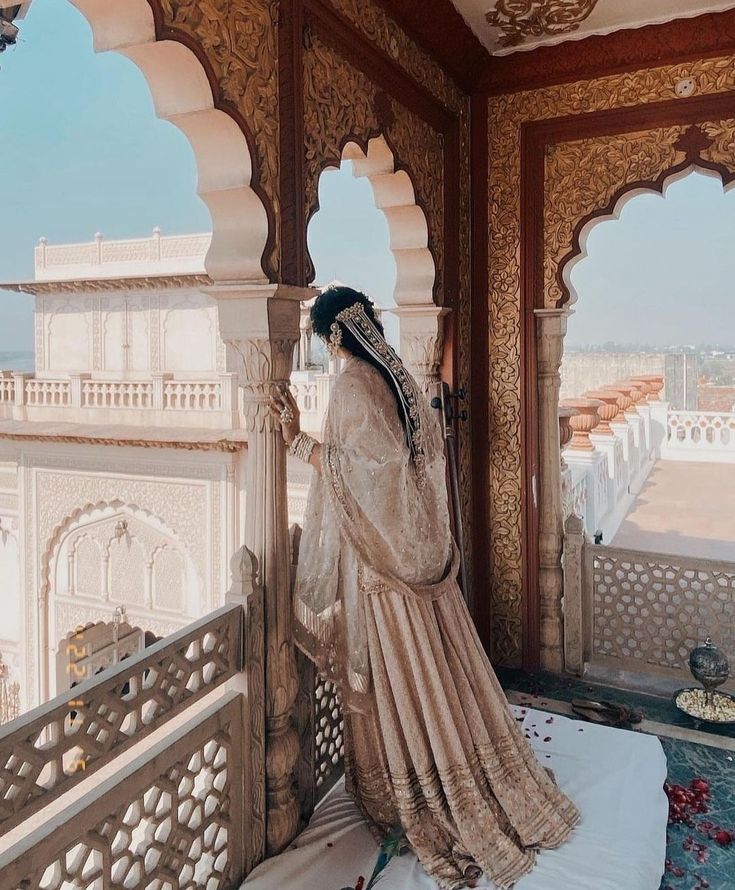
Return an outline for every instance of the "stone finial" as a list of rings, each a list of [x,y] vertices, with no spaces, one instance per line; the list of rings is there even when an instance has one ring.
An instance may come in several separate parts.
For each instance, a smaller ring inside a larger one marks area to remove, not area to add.
[[[635,375],[630,377],[631,381],[637,384],[642,383],[650,387],[650,391],[646,394],[649,402],[661,401],[661,392],[664,387],[664,375],[660,374],[652,374],[650,375]]]
[[[562,450],[568,445],[572,438],[573,432],[570,421],[575,416],[579,413],[577,409],[566,405],[560,405],[558,411],[560,435],[560,446]]]
[[[604,403],[597,399],[583,398],[563,400],[561,406],[576,409],[577,413],[570,418],[570,423],[573,433],[569,446],[570,450],[581,451],[594,451],[595,447],[589,438],[589,434],[597,427],[600,421],[598,410]]]
[[[602,403],[598,409],[598,413],[600,421],[594,432],[598,434],[609,436],[614,435],[609,423],[617,417],[620,410],[618,403],[619,393],[608,390],[591,390],[584,393],[584,397],[597,400]]]

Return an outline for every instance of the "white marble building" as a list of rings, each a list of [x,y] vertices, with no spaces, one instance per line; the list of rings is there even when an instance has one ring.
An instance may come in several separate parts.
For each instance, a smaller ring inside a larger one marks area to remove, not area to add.
[[[235,357],[219,336],[215,301],[207,295],[204,262],[210,235],[164,237],[156,230],[150,239],[106,242],[100,235],[88,244],[50,246],[43,239],[36,249],[35,281],[2,286],[32,294],[35,300],[36,374],[0,372],[0,578],[3,607],[0,617],[0,647],[13,679],[20,681],[23,710],[57,694],[65,677],[55,667],[76,625],[112,621],[116,608],[124,607],[129,624],[149,634],[166,635],[222,604],[228,584],[228,563],[243,538],[247,449]],[[296,520],[303,508],[308,475],[302,471],[288,492]],[[318,425],[315,395],[307,384],[308,414]],[[111,646],[108,661],[118,656]]]

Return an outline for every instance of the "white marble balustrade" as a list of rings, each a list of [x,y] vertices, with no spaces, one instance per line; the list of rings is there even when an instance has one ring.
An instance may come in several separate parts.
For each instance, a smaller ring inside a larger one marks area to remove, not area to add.
[[[96,378],[89,374],[71,374],[52,379],[16,372],[0,372],[0,419],[47,422],[84,423],[110,423],[130,425],[154,425],[164,420],[156,412],[165,412],[165,422],[172,426],[201,426],[211,428],[240,428],[237,373],[225,373],[206,379],[179,379],[173,374],[154,374],[143,380]]]
[[[667,418],[666,438],[662,453],[663,459],[727,462],[735,462],[735,413],[680,411],[669,411]]]

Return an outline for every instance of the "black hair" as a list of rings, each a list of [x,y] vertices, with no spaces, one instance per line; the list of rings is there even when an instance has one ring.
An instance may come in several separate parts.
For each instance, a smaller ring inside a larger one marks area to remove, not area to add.
[[[346,286],[336,285],[326,288],[316,299],[310,312],[312,331],[328,344],[332,326],[340,312],[358,303],[362,304],[369,319],[374,323],[380,334],[384,337],[384,328],[377,315],[374,304],[365,294]],[[384,365],[378,362],[375,358],[351,332],[345,325],[340,324],[342,336],[341,344],[349,353],[366,362],[376,369],[387,383],[394,397],[397,412],[402,424],[407,442],[410,446],[410,433],[403,408],[403,401],[396,382]]]

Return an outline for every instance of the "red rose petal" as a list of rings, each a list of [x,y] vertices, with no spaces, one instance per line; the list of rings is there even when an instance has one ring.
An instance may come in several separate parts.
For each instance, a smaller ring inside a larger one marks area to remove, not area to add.
[[[714,833],[713,838],[719,845],[724,846],[728,846],[734,841],[735,837],[731,831],[725,830],[719,830]]]

